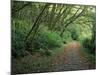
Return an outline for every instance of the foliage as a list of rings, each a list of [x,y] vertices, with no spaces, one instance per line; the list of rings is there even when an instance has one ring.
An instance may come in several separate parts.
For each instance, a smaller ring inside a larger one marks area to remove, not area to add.
[[[96,33],[95,18],[95,6],[75,5],[56,4],[48,3],[40,3],[22,2],[12,1],[12,55],[18,57],[22,56],[27,55],[27,51],[28,52],[31,54],[35,52],[39,53],[43,55],[50,55],[54,52],[53,49],[61,47],[64,44],[62,43],[66,44],[73,40],[76,40],[82,42],[84,47],[88,47],[89,50],[94,49],[95,51],[95,37]],[[88,40],[85,38],[88,38],[92,40]]]
[[[61,47],[62,43],[61,37],[56,33],[54,32],[47,31],[45,32],[39,32],[35,37],[33,43],[32,41],[33,48],[33,52],[35,50],[36,52],[36,50],[43,54],[49,55],[53,52],[49,51],[52,50],[52,49],[57,47]]]
[[[71,33],[69,31],[65,31],[67,32],[64,32],[62,39],[63,43],[67,44],[68,43],[72,41]]]
[[[95,47],[96,49],[95,45],[96,47],[95,43],[95,41],[94,43],[91,39],[85,38],[87,39],[83,40],[83,44],[84,48],[87,48],[88,52],[91,53],[95,54]]]
[[[12,55],[15,57],[20,57],[26,55],[27,55],[27,54],[25,50],[25,41],[24,43],[23,39],[25,36],[24,32],[23,34],[22,31],[23,29],[18,26],[21,26],[21,23],[17,21],[15,23],[13,20],[12,33]]]
[[[96,33],[96,23],[95,21],[96,17],[95,6],[78,5],[68,4],[64,4],[46,3],[39,3],[19,1],[12,1],[11,16],[11,23],[12,21],[11,30],[12,34],[11,39],[12,46],[11,44],[12,52],[12,57],[14,58],[12,62],[13,69],[12,69],[14,73],[21,73],[36,72],[40,72],[47,71],[51,70],[53,65],[52,65],[51,61],[55,56],[59,57],[58,54],[64,52],[65,52],[65,46],[72,41],[78,41],[83,45],[81,46],[85,49],[84,52],[88,54],[86,55],[90,57],[89,58],[95,59],[96,41],[96,37],[95,39]]]

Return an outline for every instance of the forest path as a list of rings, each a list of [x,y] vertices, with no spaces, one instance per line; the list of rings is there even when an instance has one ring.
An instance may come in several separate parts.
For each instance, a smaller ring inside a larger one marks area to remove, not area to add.
[[[58,54],[51,57],[45,57],[47,58],[43,57],[37,55],[39,54],[35,55],[30,55],[23,57],[19,59],[14,59],[12,65],[13,65],[13,69],[12,69],[14,73],[18,73],[16,74],[23,73],[31,73],[36,72],[34,73],[41,72],[53,72],[57,71],[55,72],[62,71],[67,71],[82,70],[91,69],[95,69],[95,64],[94,64],[88,60],[82,50],[80,43],[76,41],[72,41],[72,42],[66,45],[65,43],[63,50],[61,48],[61,52],[58,53]]]
[[[52,70],[57,71],[64,71],[79,70],[94,69],[95,67],[95,65],[90,62],[86,57],[82,51],[81,48],[80,43],[76,41],[74,41],[70,43],[66,46],[65,44],[64,48],[64,52],[63,52],[55,57],[52,61],[53,61],[52,64],[53,62],[54,69]]]

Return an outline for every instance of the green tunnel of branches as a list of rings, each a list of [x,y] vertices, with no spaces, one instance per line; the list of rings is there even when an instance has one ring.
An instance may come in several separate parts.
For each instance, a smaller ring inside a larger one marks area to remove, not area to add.
[[[51,50],[57,47],[61,47],[63,44],[67,44],[69,42],[73,40],[80,41],[81,44],[82,42],[82,45],[90,50],[90,52],[95,53],[95,44],[96,38],[95,40],[96,31],[96,27],[95,18],[96,14],[95,10],[96,10],[95,6],[78,5],[66,4],[61,4],[43,3],[39,3],[21,2],[13,1],[12,4],[12,55],[15,57],[28,55],[26,54],[34,52],[40,52],[41,54],[41,50],[45,52],[42,53],[49,55],[50,55]]]

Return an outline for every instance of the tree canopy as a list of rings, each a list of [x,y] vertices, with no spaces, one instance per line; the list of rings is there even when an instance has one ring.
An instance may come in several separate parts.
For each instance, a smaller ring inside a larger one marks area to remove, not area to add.
[[[21,2],[13,1],[12,4],[12,45],[13,55],[16,56],[22,55],[19,53],[18,55],[18,52],[21,52],[24,56],[23,52],[27,51],[32,52],[32,51],[34,52],[37,49],[43,49],[48,49],[52,47],[52,48],[56,46],[60,46],[64,43],[68,43],[69,41],[76,40],[82,42],[83,46],[87,47],[92,50],[95,51],[95,47],[96,25],[95,21],[96,11],[95,13],[96,8],[95,6],[79,5],[67,4],[63,4],[45,3],[41,3]],[[34,45],[39,47],[35,49]]]

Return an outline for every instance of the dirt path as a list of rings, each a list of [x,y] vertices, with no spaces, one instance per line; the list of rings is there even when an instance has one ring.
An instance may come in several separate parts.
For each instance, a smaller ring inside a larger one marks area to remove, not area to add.
[[[92,69],[96,68],[94,67],[96,66],[89,61],[88,60],[83,53],[82,54],[81,48],[79,43],[75,41],[72,42],[68,44],[68,45],[64,47],[64,52],[54,58],[52,63],[53,63],[54,68],[53,71],[70,71],[73,70],[71,71],[77,70],[81,70]]]
[[[75,41],[72,42],[64,46],[64,50],[62,51],[63,52],[56,55],[49,59],[47,56],[46,58],[42,57],[37,55],[39,54],[35,55],[29,55],[19,59],[13,60],[13,64],[12,64],[13,66],[13,70],[12,68],[13,73],[19,74],[26,73],[31,73],[35,72],[33,73],[42,72],[53,72],[57,71],[55,72],[62,71],[67,71],[82,70],[91,69],[95,69],[95,64],[94,64],[89,61],[88,60],[85,56],[82,51],[79,43]]]

